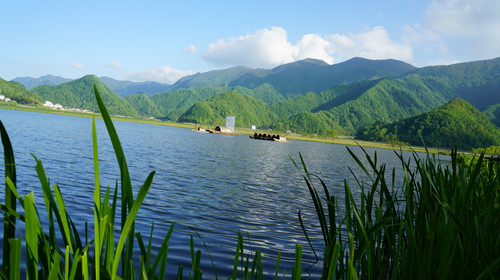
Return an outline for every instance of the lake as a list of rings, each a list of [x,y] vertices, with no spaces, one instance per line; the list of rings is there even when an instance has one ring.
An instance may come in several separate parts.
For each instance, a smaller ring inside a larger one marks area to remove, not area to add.
[[[291,276],[295,245],[303,243],[303,275],[315,279],[320,277],[322,262],[317,263],[301,230],[297,215],[300,209],[313,244],[322,252],[322,238],[319,226],[316,222],[312,202],[301,172],[295,168],[290,157],[297,161],[301,152],[309,171],[320,176],[326,183],[331,193],[342,199],[344,179],[354,186],[355,181],[350,169],[362,178],[362,172],[343,145],[302,141],[287,143],[254,140],[245,135],[235,136],[195,133],[189,129],[116,121],[115,125],[125,153],[135,193],[136,193],[150,172],[156,171],[153,183],[137,218],[136,229],[145,236],[149,236],[151,224],[155,224],[153,248],[158,249],[170,225],[174,222],[174,232],[171,238],[168,259],[169,276],[175,275],[178,266],[183,265],[186,276],[190,270],[189,239],[193,235],[196,248],[202,251],[202,267],[204,278],[212,278],[214,274],[203,241],[207,246],[216,267],[218,276],[225,279],[230,276],[235,252],[238,230],[251,240],[245,242],[246,248],[263,250],[267,272],[274,275],[277,253],[282,252],[280,271],[286,270],[287,277]],[[93,223],[93,190],[94,182],[91,125],[93,120],[86,118],[0,109],[0,118],[8,132],[13,146],[16,160],[19,194],[24,195],[34,191],[39,211],[43,208],[43,196],[34,167],[35,163],[32,154],[42,161],[52,185],[58,183],[72,218],[83,233],[85,222]],[[102,120],[96,120],[98,139],[101,185],[114,187],[120,175],[114,152]],[[376,151],[379,162],[387,163],[388,170],[399,166],[396,154],[390,150],[366,148],[371,156]],[[358,147],[350,147],[360,157],[363,151]],[[412,155],[408,152],[404,152],[405,158]],[[397,176],[398,183],[402,181],[402,176]],[[3,161],[0,170],[4,174]],[[354,187],[354,193],[360,189]]]

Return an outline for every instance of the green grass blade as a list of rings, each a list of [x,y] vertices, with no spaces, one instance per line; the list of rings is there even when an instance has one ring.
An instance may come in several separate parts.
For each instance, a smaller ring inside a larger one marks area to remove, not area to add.
[[[316,260],[318,260],[319,259],[316,253],[314,248],[313,247],[311,242],[304,225],[301,215],[301,212],[300,209],[298,213],[299,223],[303,232],[305,236],[309,246],[313,252],[315,256]]]
[[[57,184],[55,185],[54,186],[54,190],[59,211],[59,212],[61,216],[61,220],[63,228],[63,233],[65,236],[71,251],[74,252],[73,244],[73,240],[68,222],[68,218],[66,215],[66,208],[59,188]]]
[[[195,231],[196,234],[202,242],[208,254],[209,258],[210,259],[212,264],[212,268],[214,272],[215,278],[217,280],[218,278],[215,265],[213,259],[211,255],[208,247],[201,237],[198,232]],[[195,230],[190,227],[193,231]]]
[[[68,280],[69,278],[69,273],[70,255],[70,250],[69,246],[66,246],[65,255],[65,265],[64,274],[65,278],[63,279]]]
[[[97,89],[96,85],[94,85],[94,91],[97,103],[101,114],[106,126],[119,166],[121,175],[122,199],[122,228],[124,224],[127,217],[127,208],[129,209],[133,206],[132,187],[129,172],[124,153],[117,133],[113,123]]]
[[[103,238],[104,231],[105,225],[104,227],[105,220],[101,219],[101,193],[99,175],[98,147],[97,140],[97,136],[95,120],[95,114],[92,117],[92,142],[93,150],[94,172],[94,179],[95,183],[94,194],[94,241],[95,239],[94,257],[95,279],[98,280],[100,279],[100,261]]]
[[[151,172],[146,180],[144,184],[140,189],[135,202],[134,203],[128,216],[120,236],[115,254],[115,257],[113,262],[112,275],[112,279],[116,279],[119,261],[120,261],[120,256],[128,236],[140,207],[141,206],[152,183],[155,172]]]
[[[294,265],[292,269],[292,279],[295,280],[299,280],[301,279],[302,269],[302,246],[301,244],[297,244],[296,246],[295,255]]]
[[[277,280],[278,278],[279,269],[280,265],[281,255],[281,251],[279,251],[278,254],[277,258],[277,262],[275,271],[275,275],[274,279]]]
[[[26,251],[27,265],[26,263],[27,271],[27,279],[38,279],[38,264],[39,260],[38,255],[38,244],[37,242],[40,225],[36,213],[35,200],[34,193],[32,192],[25,196],[25,225]]]
[[[161,279],[164,279],[164,275],[162,278],[161,276],[165,274],[166,264],[167,259],[168,255],[168,249],[169,247],[168,242],[174,228],[174,224],[172,224],[163,241],[157,256],[153,264],[152,271],[156,271],[157,267],[161,264],[160,269],[160,274],[159,274]],[[152,239],[152,236],[149,237]]]
[[[89,279],[88,266],[88,256],[87,251],[85,251],[82,257],[82,273],[84,280],[88,280]]]
[[[16,171],[14,154],[12,146],[9,137],[5,128],[2,122],[0,120],[0,132],[4,153],[5,178],[9,178],[15,187],[16,184]],[[3,251],[2,270],[5,271],[10,267],[10,246],[9,239],[15,238],[15,225],[16,221],[15,218],[6,212],[4,220],[3,245]],[[6,186],[5,188],[4,199],[5,206],[15,211],[16,209],[16,196],[10,188]]]
[[[73,260],[70,272],[69,280],[70,278],[71,280],[76,278],[80,279],[82,277],[76,277],[77,269],[78,269],[78,265],[82,257],[80,254],[80,248],[76,249]]]
[[[334,250],[331,256],[330,264],[329,265],[328,269],[328,273],[326,276],[327,278],[325,279],[331,279],[333,280],[335,277],[336,268],[339,257],[340,256],[341,246],[338,240],[337,241],[335,244]]]
[[[9,258],[10,260],[8,269],[9,277],[8,279],[20,279],[21,259],[22,242],[21,238],[14,239],[10,238],[12,239],[9,239],[10,253]]]

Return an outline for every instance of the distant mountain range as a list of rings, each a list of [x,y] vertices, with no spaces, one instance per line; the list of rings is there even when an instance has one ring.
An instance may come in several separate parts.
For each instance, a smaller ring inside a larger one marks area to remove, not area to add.
[[[38,86],[43,85],[57,85],[71,81],[72,79],[65,78],[58,76],[49,75],[45,75],[38,78],[26,77],[18,77],[12,80],[21,83],[26,89],[30,90]]]
[[[222,123],[225,115],[236,115],[236,127],[246,127],[253,123],[262,128],[322,135],[354,134],[364,128],[379,122],[388,124],[428,112],[458,98],[468,102],[498,126],[500,122],[500,58],[451,65],[419,68],[398,60],[371,60],[360,58],[354,58],[342,63],[330,65],[320,60],[308,59],[279,66],[270,70],[239,67],[194,74],[183,78],[171,85],[150,82],[138,83],[127,81],[119,81],[104,77],[98,78],[92,75],[71,81],[64,81],[62,77],[45,76],[38,79],[18,78],[11,82],[0,80],[0,88],[6,96],[28,97],[31,103],[47,100],[69,107],[84,108],[94,111],[98,110],[91,94],[93,82],[108,96],[106,101],[112,114],[147,117],[212,125]],[[46,83],[27,90],[37,82]],[[1,84],[9,83],[9,92]],[[19,83],[26,83],[25,89]]]
[[[108,87],[113,91],[122,97],[133,94],[145,94],[150,96],[157,93],[168,91],[171,87],[171,85],[155,82],[144,82],[122,81],[117,80],[107,77],[100,77],[100,80]],[[18,77],[12,80],[21,83],[26,89],[30,90],[41,85],[46,85],[53,86],[65,83],[72,81],[72,79],[65,78],[57,76],[50,75],[46,75],[39,78],[25,77]]]
[[[240,86],[248,88],[254,88],[263,84],[270,84],[287,99],[302,95],[308,92],[319,92],[330,88],[335,85],[344,84],[349,84],[365,80],[370,80],[388,77],[398,77],[407,72],[417,68],[402,61],[392,60],[371,60],[360,58],[354,58],[341,63],[330,65],[321,60],[313,59],[307,59],[279,66],[270,70],[262,69],[251,69],[243,67],[236,67],[223,70],[211,71],[184,77],[172,85],[172,90],[183,88],[217,87],[222,86],[231,87]]]

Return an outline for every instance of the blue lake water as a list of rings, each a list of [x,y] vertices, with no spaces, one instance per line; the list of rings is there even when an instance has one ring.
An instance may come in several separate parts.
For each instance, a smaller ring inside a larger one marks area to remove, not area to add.
[[[138,215],[136,229],[149,236],[151,222],[155,224],[153,247],[158,249],[169,227],[174,223],[174,232],[171,238],[168,259],[169,276],[175,275],[178,266],[183,264],[186,276],[190,269],[189,240],[193,235],[196,248],[202,251],[202,267],[204,278],[214,278],[214,273],[203,242],[206,244],[215,264],[219,278],[227,279],[231,274],[238,230],[251,239],[246,245],[249,250],[261,249],[264,253],[267,273],[274,274],[277,252],[282,251],[281,274],[285,269],[287,277],[291,275],[295,245],[303,243],[303,275],[315,280],[321,272],[321,262],[315,264],[315,259],[301,230],[297,215],[300,209],[313,243],[321,253],[321,233],[316,222],[311,198],[301,174],[293,165],[290,156],[298,161],[301,152],[310,173],[319,174],[329,187],[330,193],[342,198],[344,178],[353,186],[356,184],[349,168],[362,179],[362,172],[343,145],[298,141],[286,143],[253,140],[246,136],[229,136],[195,133],[188,129],[116,121],[115,125],[125,153],[135,193],[151,171],[156,171],[153,184]],[[57,183],[60,187],[71,216],[79,229],[84,230],[85,222],[93,223],[93,192],[94,181],[91,130],[92,119],[75,117],[0,109],[0,118],[10,136],[16,159],[19,191],[21,195],[34,191],[39,209],[43,209],[43,196],[34,167],[35,161],[31,154],[41,160],[52,184]],[[120,175],[112,147],[102,120],[96,120],[98,139],[101,185],[114,187]],[[398,159],[394,151],[366,148],[370,154],[377,152],[378,160],[387,164],[389,171],[394,166],[399,167]],[[360,147],[350,147],[357,155],[362,155]],[[397,181],[402,181],[402,173],[398,172]],[[4,174],[3,161],[0,170]],[[0,190],[3,202],[3,186]],[[406,158],[412,153],[404,152]]]

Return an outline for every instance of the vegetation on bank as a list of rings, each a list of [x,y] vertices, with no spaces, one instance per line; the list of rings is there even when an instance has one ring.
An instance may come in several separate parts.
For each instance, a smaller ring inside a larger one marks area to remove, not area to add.
[[[446,104],[427,113],[389,124],[378,122],[358,131],[357,138],[364,140],[384,142],[397,141],[409,143],[412,145],[422,145],[422,140],[426,144],[434,147],[453,148],[457,147],[461,149],[470,150],[474,148],[484,148],[500,144],[500,129],[489,121],[485,116],[466,101],[461,99],[455,99]]]
[[[364,174],[355,174],[357,185],[351,186],[345,181],[343,194],[332,194],[321,178],[308,170],[302,158],[294,165],[301,171],[315,207],[324,243],[323,248],[314,248],[323,264],[322,279],[498,279],[500,275],[500,220],[495,218],[500,216],[500,165],[492,160],[486,160],[482,155],[468,163],[454,152],[449,163],[442,164],[434,157],[419,158],[415,153],[410,160],[399,155],[404,173],[403,185],[396,185],[396,170],[386,170],[385,164],[377,162],[377,156],[365,154],[361,159],[348,149]],[[24,266],[27,279],[156,279],[164,279],[167,269],[168,241],[173,229],[173,225],[156,253],[151,251],[153,230],[148,240],[135,231],[134,220],[155,176],[152,171],[134,198],[126,160],[116,131],[96,88],[93,88],[112,143],[120,170],[120,182],[113,190],[108,187],[102,197],[100,187],[96,129],[93,121],[93,137],[95,181],[94,206],[93,237],[86,243],[87,237],[80,236],[65,206],[63,196],[57,184],[51,188],[41,161],[35,157],[36,169],[43,192],[49,227],[43,229],[33,193],[21,196],[17,191],[17,178],[14,152],[5,128],[0,121],[0,131],[4,152],[5,178],[5,199],[1,205],[4,221],[2,266],[0,273],[1,279],[19,279]],[[244,248],[242,235],[238,233],[238,242],[235,249],[233,272],[229,279],[264,279],[262,252],[258,250],[251,254]],[[202,251],[195,249],[192,243],[185,257],[193,262],[191,269],[177,268],[177,279],[202,279],[204,274],[200,266]],[[297,244],[293,270],[282,273],[278,254],[274,279],[289,278],[300,279],[302,275],[301,251],[303,246]],[[140,250],[140,264],[132,261],[134,246]],[[19,238],[15,236],[16,226],[24,223],[25,232]],[[299,211],[299,221],[306,235],[309,230],[305,228]],[[212,270],[217,279],[216,267]],[[23,243],[26,251],[22,253]]]

